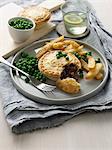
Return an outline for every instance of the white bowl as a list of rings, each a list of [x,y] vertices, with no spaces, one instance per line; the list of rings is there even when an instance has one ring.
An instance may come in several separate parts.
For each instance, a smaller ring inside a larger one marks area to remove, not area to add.
[[[8,21],[8,26],[9,32],[14,41],[18,43],[23,42],[29,39],[33,33],[35,28],[35,23],[32,19],[23,17],[12,17],[14,18],[10,18]],[[21,18],[31,21],[33,23],[33,27],[30,29],[17,29],[10,25],[9,24],[10,21],[16,19],[21,19]]]

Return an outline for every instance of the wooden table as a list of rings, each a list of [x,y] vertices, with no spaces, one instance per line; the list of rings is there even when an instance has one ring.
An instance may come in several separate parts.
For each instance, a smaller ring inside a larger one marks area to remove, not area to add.
[[[14,135],[9,128],[5,120],[2,108],[2,105],[0,105],[0,145],[0,150],[48,150],[111,150],[112,148],[112,112],[90,113],[86,113],[76,117],[65,123],[62,126],[50,129],[38,131],[32,132],[34,133],[29,133],[21,135]],[[93,5],[97,12],[97,14],[107,29],[111,32],[112,32],[112,20],[110,16],[111,16],[112,10],[111,5],[112,7],[112,1],[110,0],[89,0]],[[0,99],[0,104],[1,104],[2,99]]]

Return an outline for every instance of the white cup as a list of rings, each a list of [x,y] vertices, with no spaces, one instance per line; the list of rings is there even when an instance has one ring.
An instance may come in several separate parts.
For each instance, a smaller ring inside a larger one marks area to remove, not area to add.
[[[33,33],[35,28],[35,23],[32,19],[23,17],[14,17],[10,19],[9,18],[8,25],[9,32],[12,38],[15,42],[20,43],[25,41],[29,39]],[[16,19],[21,19],[21,18],[31,21],[33,23],[33,27],[30,29],[17,29],[10,25],[9,24],[10,21]]]

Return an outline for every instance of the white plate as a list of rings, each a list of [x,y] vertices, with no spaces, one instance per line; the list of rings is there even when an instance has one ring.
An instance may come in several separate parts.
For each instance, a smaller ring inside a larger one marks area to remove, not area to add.
[[[95,95],[105,86],[108,76],[108,65],[106,59],[98,50],[87,44],[83,42],[79,41],[76,41],[80,44],[83,44],[86,51],[92,51],[92,55],[96,58],[100,58],[102,63],[103,63],[104,67],[104,76],[103,80],[92,80],[90,81],[83,79],[80,81],[81,87],[80,93],[72,95],[71,94],[67,94],[63,92],[58,89],[57,88],[54,92],[54,95],[50,96],[47,96],[42,93],[31,85],[27,83],[18,76],[17,75],[11,68],[10,71],[10,72],[13,83],[19,92],[23,94],[25,96],[31,99],[41,103],[50,104],[70,104],[80,102],[86,100],[91,97]],[[52,40],[50,39],[45,39],[47,40],[43,40],[35,42],[29,46],[26,47],[17,53],[14,58],[13,57],[12,63],[20,57],[20,53],[24,51],[25,52],[30,54],[34,56],[36,55],[35,50],[36,49],[44,45],[46,41]]]

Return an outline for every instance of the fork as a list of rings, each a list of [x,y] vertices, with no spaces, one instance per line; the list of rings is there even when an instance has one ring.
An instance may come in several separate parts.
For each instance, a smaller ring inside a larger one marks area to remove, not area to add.
[[[38,85],[35,84],[33,80],[36,79],[27,73],[21,70],[13,65],[7,61],[1,56],[0,57],[0,62],[1,62],[10,67],[14,69],[15,70],[16,70],[26,76],[29,80],[32,85],[36,88],[42,92],[47,95],[53,94],[52,91],[57,87],[55,86],[43,83],[41,83]]]

